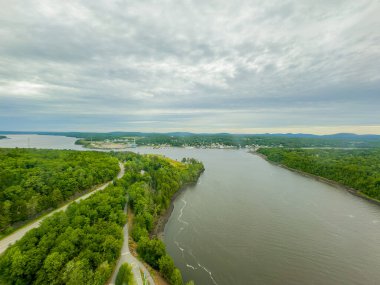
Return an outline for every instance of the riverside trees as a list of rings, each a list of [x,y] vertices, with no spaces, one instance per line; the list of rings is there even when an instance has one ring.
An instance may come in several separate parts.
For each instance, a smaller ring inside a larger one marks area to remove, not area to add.
[[[106,153],[96,152],[86,152],[59,150],[15,149],[8,149],[0,148],[0,233],[4,231],[14,223],[27,220],[47,209],[55,208],[61,203],[67,200],[77,193],[88,189],[95,185],[111,180],[119,172],[118,162],[116,158]]]
[[[149,236],[152,231],[157,220],[168,208],[173,195],[182,187],[187,184],[196,182],[204,169],[203,164],[196,160],[192,159],[185,159],[179,162],[168,159],[164,157],[147,155],[140,157],[134,154],[121,154],[126,162],[126,174],[123,179],[119,180],[117,184],[122,185],[127,189],[128,201],[129,205],[133,209],[135,216],[132,229],[132,237],[138,244],[137,251],[142,258],[155,269],[159,270],[166,279],[173,285],[182,285],[183,283],[180,271],[175,267],[171,257],[166,254],[165,245],[159,238]]]
[[[262,148],[257,151],[265,156],[270,160],[282,164],[291,168],[303,171],[308,173],[326,178],[355,189],[369,197],[380,200],[380,149],[351,149],[347,150],[337,149],[294,149],[272,148]]]
[[[367,148],[380,147],[380,137],[375,135],[367,135],[341,134],[321,136],[300,134],[296,135],[288,134],[282,134],[272,135],[268,134],[254,135],[230,134],[226,133],[214,134],[171,133],[164,134],[150,133],[67,133],[63,135],[71,136],[79,138],[76,143],[90,148],[90,142],[93,141],[115,140],[129,138],[136,139],[136,145],[168,145],[172,146],[215,147],[221,146],[236,147],[240,147],[261,146],[297,148],[302,147],[330,147]]]

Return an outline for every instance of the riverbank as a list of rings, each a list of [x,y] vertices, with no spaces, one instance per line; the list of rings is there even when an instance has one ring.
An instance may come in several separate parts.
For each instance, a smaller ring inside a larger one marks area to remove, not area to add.
[[[289,167],[280,163],[275,162],[268,159],[267,156],[257,152],[250,151],[251,154],[256,155],[262,158],[268,162],[272,164],[283,168],[296,173],[305,177],[311,178],[316,180],[327,184],[337,188],[342,189],[346,191],[355,196],[359,197],[368,201],[372,203],[380,206],[380,200],[375,199],[368,196],[362,193],[358,190],[347,186],[335,181],[316,175],[309,173],[296,169]]]
[[[164,232],[165,226],[169,219],[174,209],[174,202],[178,196],[187,188],[190,186],[185,186],[187,187],[183,187],[172,196],[169,207],[158,219],[154,228],[150,236],[150,237],[154,237],[155,236],[162,240],[164,239]]]
[[[164,239],[164,230],[167,223],[174,209],[174,202],[178,196],[184,192],[187,189],[195,186],[197,183],[204,170],[199,174],[199,175],[196,180],[196,181],[182,185],[182,186],[179,191],[178,191],[172,196],[169,207],[168,208],[158,219],[150,236],[152,237],[155,236],[162,240]]]
[[[134,149],[140,147],[150,147],[154,149],[176,148],[195,149],[226,149],[233,150],[240,149],[240,146],[228,145],[221,144],[215,143],[203,145],[190,145],[184,144],[180,145],[164,144],[147,144],[124,142],[102,141],[91,141],[84,139],[78,139],[75,141],[75,145],[80,145],[87,149],[100,150],[109,150],[130,149]]]

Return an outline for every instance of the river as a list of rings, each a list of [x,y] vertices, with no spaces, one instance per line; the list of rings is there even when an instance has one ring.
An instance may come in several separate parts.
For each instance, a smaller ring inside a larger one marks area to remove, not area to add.
[[[197,285],[217,284],[222,285],[243,284],[380,284],[380,207],[350,194],[343,190],[297,174],[269,163],[260,157],[241,150],[225,150],[170,148],[160,149],[138,148],[133,151],[144,153],[159,153],[175,159],[186,157],[193,157],[202,161],[207,169],[200,178],[198,184],[183,191],[174,202],[174,210],[165,228],[164,240],[168,251],[183,274],[185,280],[194,280]],[[46,140],[40,147],[53,148],[57,137],[53,137],[51,146]],[[71,141],[65,146],[60,142],[60,148],[78,148]],[[3,144],[4,140],[0,140],[0,148]]]
[[[83,147],[80,145],[75,145],[76,138],[62,136],[42,135],[6,135],[7,139],[0,139],[0,147],[5,148],[11,148],[15,147],[26,148],[36,148],[57,149],[66,149],[83,150]]]

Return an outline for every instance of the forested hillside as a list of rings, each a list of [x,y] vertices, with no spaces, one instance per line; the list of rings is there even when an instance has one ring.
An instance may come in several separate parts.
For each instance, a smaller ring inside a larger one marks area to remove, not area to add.
[[[257,151],[266,156],[268,160],[282,164],[288,167],[326,178],[355,189],[371,198],[380,200],[380,149],[347,150],[327,149],[294,149],[272,148],[262,148]]]
[[[168,208],[172,195],[186,184],[196,182],[199,176],[204,169],[201,163],[193,159],[185,159],[181,162],[174,161],[166,158],[152,155],[141,155],[130,153],[113,153],[113,159],[125,161],[126,172],[123,178],[115,181],[112,185],[82,201],[70,205],[66,211],[57,213],[43,221],[40,227],[30,231],[21,239],[7,249],[0,257],[0,284],[59,284],[84,285],[105,284],[110,277],[120,253],[123,239],[122,227],[127,220],[123,211],[127,198],[134,211],[135,216],[132,235],[138,243],[138,252],[142,258],[154,268],[159,270],[166,279],[173,285],[183,285],[180,271],[175,267],[172,258],[166,254],[165,246],[162,241],[156,238],[150,238],[149,234],[158,218]],[[58,156],[66,151],[56,151]]]
[[[59,284],[82,285],[103,285],[110,277],[120,252],[123,238],[122,227],[126,220],[123,210],[126,201],[125,196],[125,188],[110,186],[104,190],[96,193],[87,199],[80,202],[71,204],[65,212],[59,212],[44,220],[39,228],[29,231],[24,237],[9,248],[0,258],[0,284],[43,284],[50,285]]]
[[[69,199],[79,192],[89,189],[93,186],[110,180],[117,175],[119,168],[117,159],[109,154],[98,152],[86,152],[58,150],[17,149],[8,149],[0,148],[0,233],[5,231],[11,227],[14,223],[27,220],[48,209],[55,208],[61,203]]]
[[[132,237],[138,244],[137,250],[140,256],[149,264],[154,268],[160,271],[165,278],[173,285],[179,285],[183,284],[182,277],[180,271],[175,267],[172,258],[166,252],[164,243],[159,239],[155,237],[150,238],[149,236],[159,216],[165,212],[169,206],[172,196],[182,187],[187,184],[196,182],[204,169],[203,164],[193,159],[184,159],[180,162],[157,156],[138,156],[134,154],[119,154],[124,156],[121,158],[126,161],[126,173],[123,179],[119,180],[118,184],[123,185],[127,190],[129,200],[129,204],[134,211],[135,217],[133,222]]]

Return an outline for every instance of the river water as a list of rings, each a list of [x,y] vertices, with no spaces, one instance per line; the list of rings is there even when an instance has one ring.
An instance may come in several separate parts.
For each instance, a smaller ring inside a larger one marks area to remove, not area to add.
[[[202,161],[206,169],[196,186],[188,188],[180,194],[174,203],[174,210],[165,228],[165,242],[168,251],[183,274],[185,280],[194,280],[197,285],[218,284],[361,284],[380,284],[380,207],[352,195],[345,191],[273,165],[258,156],[250,154],[243,150],[225,150],[168,148],[162,149],[138,148],[133,151],[144,153],[159,153],[175,159],[186,157],[193,157]],[[53,137],[51,146],[46,140],[40,147],[55,148],[54,144],[59,137]],[[65,147],[61,141],[60,148],[77,148],[71,140]],[[1,148],[4,140],[0,140]]]
[[[15,147],[24,148],[36,148],[57,149],[66,149],[83,150],[83,147],[80,145],[75,145],[76,138],[60,136],[42,135],[6,135],[7,139],[0,139],[0,147],[5,148],[11,148]]]

